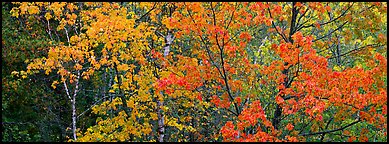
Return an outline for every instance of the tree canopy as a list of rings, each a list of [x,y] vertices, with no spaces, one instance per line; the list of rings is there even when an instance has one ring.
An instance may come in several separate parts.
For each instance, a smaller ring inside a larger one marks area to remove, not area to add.
[[[236,141],[387,141],[387,2],[118,2],[2,2],[2,9],[2,111],[3,141],[183,141]]]

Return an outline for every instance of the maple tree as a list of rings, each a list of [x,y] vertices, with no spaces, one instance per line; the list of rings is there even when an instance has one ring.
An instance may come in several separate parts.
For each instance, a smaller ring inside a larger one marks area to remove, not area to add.
[[[16,3],[10,14],[15,17],[24,17],[35,16],[44,27],[50,40],[46,56],[30,60],[23,78],[40,72],[57,75],[59,79],[53,80],[51,86],[55,89],[61,85],[61,89],[71,102],[72,110],[72,134],[71,141],[269,141],[373,141],[376,135],[386,135],[387,101],[386,16],[387,3],[377,3],[265,2],[204,2],[111,3],[63,3]],[[94,103],[87,105],[88,109],[82,113],[78,112],[76,101],[82,100],[80,93],[88,84],[96,87]],[[88,110],[97,116],[95,124],[81,130],[77,128],[77,119]]]

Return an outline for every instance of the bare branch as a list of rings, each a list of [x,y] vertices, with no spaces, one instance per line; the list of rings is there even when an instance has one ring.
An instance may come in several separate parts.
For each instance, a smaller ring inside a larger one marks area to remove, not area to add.
[[[308,133],[301,134],[298,136],[307,136],[316,135],[330,133],[342,130],[347,128],[359,122],[361,122],[361,120],[359,117],[358,120],[347,125],[339,128],[338,129],[323,131],[322,132]]]
[[[157,3],[154,3],[153,7],[147,12],[144,14],[139,18],[135,20],[135,22],[139,22],[139,21],[153,10],[156,8],[157,7],[155,7]]]
[[[359,50],[369,47],[377,47],[384,46],[384,45],[371,44],[358,48],[351,50],[343,54],[339,55],[339,57],[347,55],[351,53],[357,52]],[[329,57],[331,58],[327,58],[330,59],[337,58],[335,57]]]
[[[69,47],[70,45],[70,41],[67,28],[65,26],[64,28],[66,33],[68,44]]]
[[[63,82],[65,89],[67,95],[70,101],[71,100],[72,102],[72,97],[71,99],[70,95],[66,82],[67,81],[63,81]],[[63,77],[62,76],[62,78],[63,78]]]
[[[334,30],[326,34],[326,35],[316,39],[311,42],[313,42],[317,41],[326,37],[330,35],[336,31],[337,31],[341,28],[346,24],[349,22],[347,21],[345,22],[337,28]]]
[[[98,104],[98,102],[99,102],[105,98],[108,98],[108,96],[103,97],[101,98],[97,101],[91,106],[86,110],[77,116],[77,119],[83,115],[88,111]]]

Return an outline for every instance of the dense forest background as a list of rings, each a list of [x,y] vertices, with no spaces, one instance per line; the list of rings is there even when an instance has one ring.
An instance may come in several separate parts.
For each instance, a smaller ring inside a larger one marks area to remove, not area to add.
[[[190,2],[140,2],[99,3],[87,2],[77,3],[55,2],[2,2],[2,142],[34,141],[57,142],[80,141],[264,141],[387,141],[387,2],[344,2],[340,3],[314,2],[204,2],[200,3]]]

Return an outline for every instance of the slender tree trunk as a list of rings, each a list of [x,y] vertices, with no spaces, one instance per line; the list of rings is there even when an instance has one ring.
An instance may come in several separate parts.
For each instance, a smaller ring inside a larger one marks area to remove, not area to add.
[[[164,116],[161,108],[163,107],[163,101],[160,101],[158,98],[157,101],[157,106],[158,124],[158,134],[159,132],[158,140],[159,142],[163,142],[163,141],[165,134],[164,120]],[[174,37],[169,31],[168,33],[165,37],[165,41],[166,45],[164,47],[164,57],[166,58],[168,55],[170,50],[170,46],[172,43],[174,39]],[[163,96],[163,92],[161,92],[162,97]]]
[[[159,132],[158,140],[159,142],[163,142],[164,134],[164,129],[165,131],[164,124],[164,115],[162,113],[162,109],[161,109],[163,106],[163,101],[161,101],[157,100],[158,110],[157,115],[158,113],[158,134]]]
[[[69,90],[67,86],[66,81],[63,82],[65,88],[66,94],[71,102],[72,108],[72,127],[73,139],[76,140],[76,131],[75,133],[76,127],[76,113],[75,104],[76,104],[75,100],[75,96],[74,94],[71,98]]]
[[[77,71],[77,76],[74,92],[72,99],[72,126],[73,136],[74,140],[77,140],[76,129],[77,129],[76,126],[77,119],[76,108],[76,98],[79,88],[80,72],[81,71]]]
[[[76,140],[77,140],[76,131],[76,116],[77,118],[76,113],[76,105],[75,107],[76,103],[76,99],[74,94],[72,101],[71,100],[72,106],[72,125],[73,139]]]

